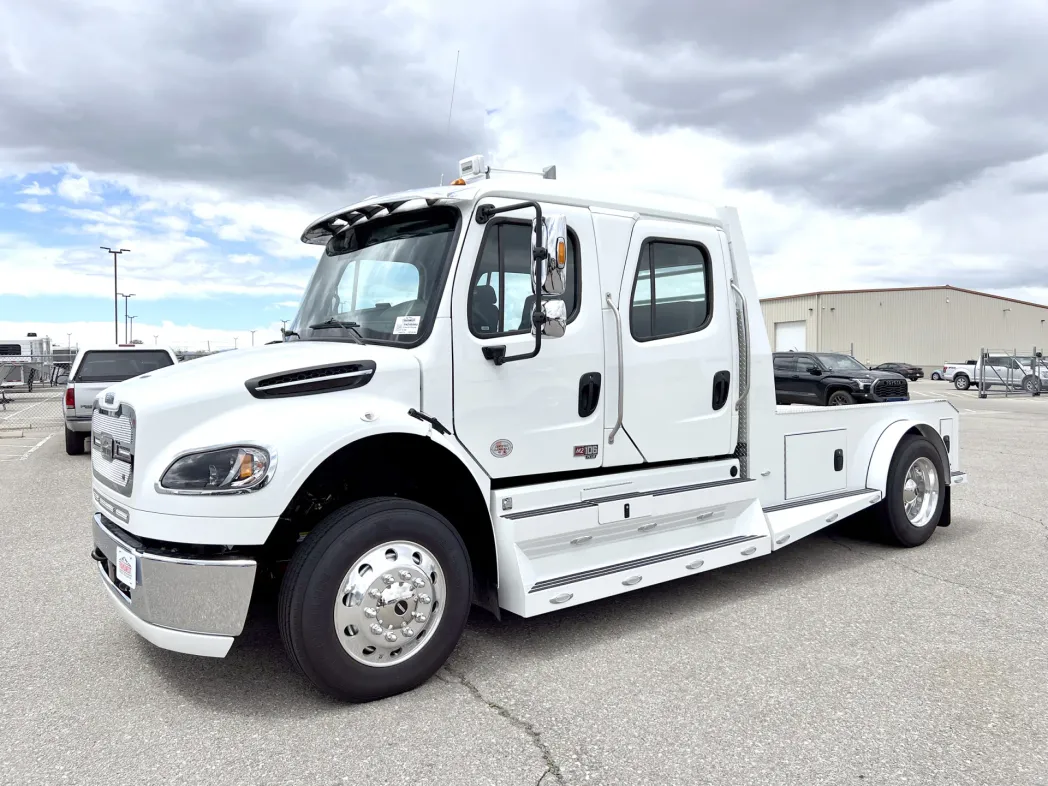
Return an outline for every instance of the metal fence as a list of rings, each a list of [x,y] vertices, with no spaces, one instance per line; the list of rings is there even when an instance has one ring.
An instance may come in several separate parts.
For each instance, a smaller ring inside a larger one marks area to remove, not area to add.
[[[63,397],[73,356],[64,351],[46,355],[0,356],[0,438],[19,435],[27,429],[53,430],[62,426]]]
[[[1048,388],[1048,361],[1043,357],[1040,349],[1033,347],[1030,353],[1019,352],[1015,349],[1005,350],[982,348],[980,352],[980,360],[976,373],[976,381],[979,397],[984,399],[990,396],[1012,397],[1017,396],[1040,396],[1042,391]]]

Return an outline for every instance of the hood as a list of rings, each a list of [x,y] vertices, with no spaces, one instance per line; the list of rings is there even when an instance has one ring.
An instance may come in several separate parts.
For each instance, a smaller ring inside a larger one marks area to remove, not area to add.
[[[876,370],[863,370],[847,371],[831,370],[823,376],[843,377],[851,379],[859,379],[872,381],[879,379],[906,379],[903,375],[896,372]]]
[[[357,363],[374,366],[374,372],[364,389],[373,394],[391,393],[401,397],[413,390],[411,406],[415,406],[419,395],[421,371],[418,361],[410,350],[383,346],[321,341],[297,341],[218,353],[178,363],[108,387],[99,396],[107,406],[126,404],[134,409],[140,437],[149,432],[151,444],[156,439],[172,438],[179,433],[236,408],[253,405],[278,409],[283,403],[304,401],[304,397],[284,398],[253,396],[247,386],[249,382],[322,366]],[[357,391],[349,389],[319,394],[353,396]]]

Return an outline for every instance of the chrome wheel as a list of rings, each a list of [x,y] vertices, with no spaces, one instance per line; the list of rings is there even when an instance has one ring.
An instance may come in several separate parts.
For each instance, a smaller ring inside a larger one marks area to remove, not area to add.
[[[922,456],[914,460],[906,472],[902,493],[904,510],[910,524],[916,527],[926,526],[932,519],[936,510],[940,492],[938,474],[932,460]]]
[[[445,598],[445,580],[440,564],[430,551],[415,543],[403,541],[386,543],[373,549],[358,560],[342,580],[339,593],[334,602],[334,623],[339,641],[347,653],[356,660],[370,666],[381,667],[394,665],[408,659],[422,649],[440,622]]]

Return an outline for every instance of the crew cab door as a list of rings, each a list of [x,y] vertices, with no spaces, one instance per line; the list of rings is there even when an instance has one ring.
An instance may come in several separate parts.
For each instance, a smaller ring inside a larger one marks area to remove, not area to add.
[[[568,317],[566,335],[555,339],[544,335],[538,356],[497,365],[484,356],[484,348],[504,347],[507,358],[529,353],[536,347],[529,320],[534,299],[531,290],[531,224],[535,210],[524,209],[497,215],[480,225],[470,214],[454,282],[452,314],[454,378],[454,430],[458,439],[492,477],[500,478],[598,468],[601,464],[605,384],[601,295],[592,220],[587,209],[541,203],[544,216],[556,213],[568,216],[568,239],[565,300]],[[520,200],[489,198],[482,202],[502,208]]]
[[[713,227],[675,221],[641,220],[635,224],[618,298],[624,371],[623,427],[647,462],[727,455],[735,449],[737,428],[734,406],[738,392],[737,338],[735,305],[729,285],[728,265],[722,253],[722,233]]]

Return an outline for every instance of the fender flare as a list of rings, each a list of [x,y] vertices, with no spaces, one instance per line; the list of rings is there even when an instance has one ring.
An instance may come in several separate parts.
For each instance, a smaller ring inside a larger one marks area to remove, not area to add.
[[[288,488],[290,495],[284,504],[288,504],[291,499],[325,461],[337,452],[357,441],[371,437],[386,435],[410,435],[427,438],[446,451],[467,469],[474,482],[488,516],[495,556],[494,568],[496,588],[499,584],[498,561],[498,546],[491,518],[491,482],[489,477],[452,434],[443,434],[430,423],[414,418],[407,414],[408,407],[394,404],[380,404],[368,410],[376,417],[370,422],[362,422],[361,427],[348,432],[343,432],[313,453],[312,459],[301,467],[293,480],[289,481]]]
[[[938,452],[944,469],[945,485],[951,486],[951,473],[949,456],[944,443],[937,429],[925,422],[911,419],[906,419],[890,423],[878,438],[871,457],[867,473],[866,488],[881,491],[882,498],[887,492],[887,482],[889,469],[899,443],[906,434],[915,431],[929,440]]]

